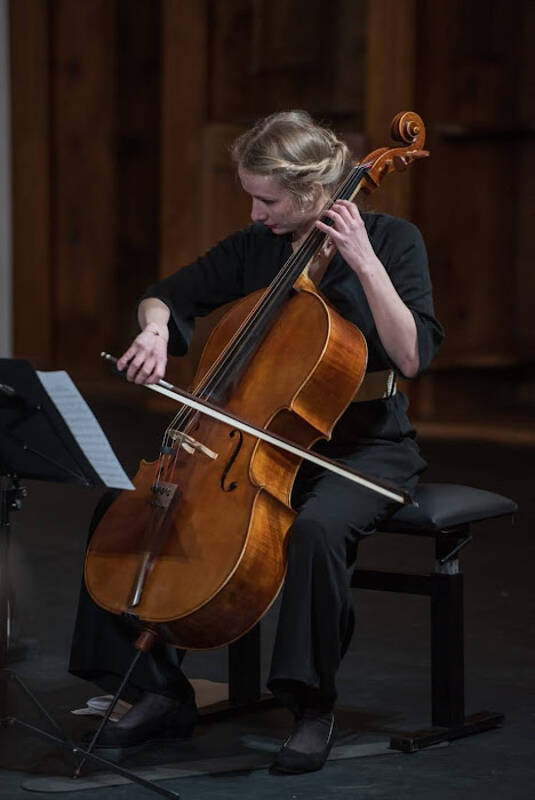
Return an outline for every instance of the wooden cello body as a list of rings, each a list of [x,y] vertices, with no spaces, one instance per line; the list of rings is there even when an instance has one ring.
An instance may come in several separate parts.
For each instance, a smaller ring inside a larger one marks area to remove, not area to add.
[[[131,591],[145,546],[146,532],[162,525],[163,546],[147,580],[135,614],[152,625],[158,623],[158,633],[171,643],[186,649],[220,647],[244,634],[262,617],[277,595],[285,574],[285,538],[295,516],[290,505],[290,495],[299,460],[215,420],[204,418],[196,421],[194,437],[218,456],[214,459],[197,449],[176,459],[169,454],[161,487],[176,486],[168,507],[156,505],[153,489],[156,463],[143,462],[134,481],[135,493],[123,491],[105,515],[92,538],[85,569],[86,586],[95,601],[114,613],[128,612]],[[366,343],[360,331],[339,316],[322,298],[307,289],[297,292],[285,306],[234,389],[226,407],[234,413],[308,447],[319,438],[327,436],[355,394],[364,375],[366,363]],[[257,298],[249,297],[237,304],[213,331],[200,362],[199,375],[214,361]]]
[[[135,492],[123,491],[104,515],[92,538],[86,558],[85,581],[94,602],[115,614],[127,613],[170,644],[187,649],[220,647],[240,637],[262,617],[277,595],[284,578],[286,537],[295,515],[290,502],[292,486],[301,460],[234,428],[204,416],[190,413],[167,430],[159,460],[152,463],[142,461],[134,482]],[[214,397],[229,412],[308,448],[321,437],[329,438],[333,428],[357,392],[366,370],[367,347],[361,332],[337,313],[308,280],[299,277],[321,248],[325,237],[316,230],[284,268],[269,289],[239,301],[214,329],[201,358],[195,385],[201,396]],[[413,148],[375,151],[376,177],[361,171],[341,195],[350,200],[364,183],[371,188],[385,172],[401,168],[421,152],[423,127],[408,132],[417,115],[411,115],[402,131]],[[385,168],[388,152],[396,152]]]

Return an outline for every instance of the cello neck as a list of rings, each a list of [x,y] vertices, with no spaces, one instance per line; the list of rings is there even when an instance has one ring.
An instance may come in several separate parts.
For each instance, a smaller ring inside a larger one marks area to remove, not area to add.
[[[249,316],[235,334],[196,390],[198,397],[220,399],[220,395],[225,393],[225,385],[228,377],[235,379],[237,371],[241,369],[269,328],[275,316],[290,294],[296,282],[325,241],[326,234],[314,227],[301,245],[287,260],[263,294]],[[352,200],[358,193],[366,176],[368,164],[354,166],[346,178],[340,185],[322,211],[328,210],[338,199]],[[321,220],[330,226],[332,222],[327,216],[320,216]]]
[[[261,302],[269,303],[271,298],[281,293],[286,296],[311,260],[322,246],[326,237],[325,233],[314,227],[307,236],[301,245],[285,263],[268,288]],[[346,178],[337,189],[332,197],[323,208],[322,214],[319,219],[328,226],[332,226],[332,220],[323,214],[338,200],[353,200],[360,190],[367,172],[368,165],[356,164]]]

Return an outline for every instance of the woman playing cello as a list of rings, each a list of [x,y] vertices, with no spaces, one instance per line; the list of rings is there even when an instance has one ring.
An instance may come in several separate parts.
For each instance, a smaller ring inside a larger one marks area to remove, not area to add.
[[[195,262],[149,288],[137,311],[141,331],[117,363],[135,383],[153,383],[164,377],[168,355],[184,355],[190,342],[195,318],[269,284],[287,258],[314,227],[328,234],[327,246],[334,253],[325,270],[311,268],[309,276],[338,313],[361,329],[369,347],[367,373],[360,391],[339,420],[329,441],[321,440],[314,449],[360,471],[413,491],[424,467],[406,411],[407,399],[396,387],[396,374],[412,379],[429,364],[442,339],[442,330],[435,318],[425,246],[417,229],[410,223],[384,214],[360,213],[354,204],[340,199],[326,211],[324,206],[352,166],[348,148],[332,131],[316,124],[306,112],[296,111],[274,114],[261,120],[234,143],[232,153],[243,189],[251,198],[251,225],[229,236]],[[288,536],[287,568],[268,686],[294,716],[294,729],[275,758],[274,770],[296,774],[322,768],[334,739],[335,677],[354,628],[350,584],[359,540],[374,532],[397,508],[397,504],[308,463],[301,467],[293,489],[292,506],[298,514]],[[182,652],[166,646],[156,647],[136,666],[130,683],[142,692],[141,698],[117,725],[104,730],[99,746],[128,748],[162,737],[179,738],[191,733],[196,717],[193,690],[180,668]],[[125,671],[131,658],[131,636],[121,619],[95,606],[83,590],[71,656],[70,672],[110,688]],[[328,227],[319,217],[332,221]]]

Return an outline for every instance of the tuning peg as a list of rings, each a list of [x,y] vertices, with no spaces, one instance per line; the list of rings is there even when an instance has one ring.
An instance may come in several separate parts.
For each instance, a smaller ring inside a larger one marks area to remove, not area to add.
[[[392,161],[393,165],[396,171],[399,172],[405,171],[407,168],[407,162],[404,156],[394,155]]]

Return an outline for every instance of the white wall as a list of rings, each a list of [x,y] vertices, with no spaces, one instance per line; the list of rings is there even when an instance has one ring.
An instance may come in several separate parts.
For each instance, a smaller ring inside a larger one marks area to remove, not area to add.
[[[11,150],[10,146],[9,61],[9,37],[8,0],[0,0],[0,357],[12,356],[12,297],[11,280],[12,262],[11,239],[11,177],[10,164]]]

